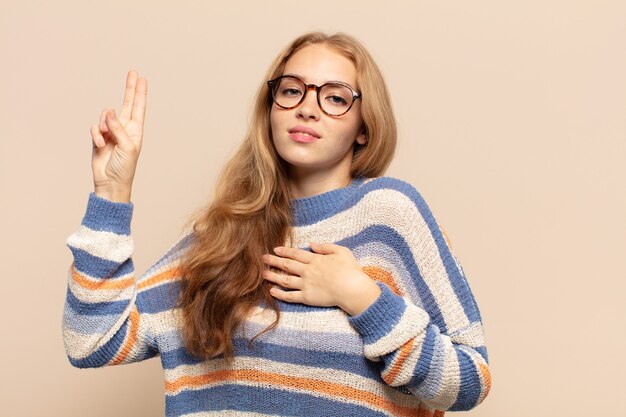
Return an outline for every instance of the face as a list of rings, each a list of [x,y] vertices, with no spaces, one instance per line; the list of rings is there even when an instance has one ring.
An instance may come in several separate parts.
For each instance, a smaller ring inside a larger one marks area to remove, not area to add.
[[[341,116],[329,116],[319,108],[315,90],[309,90],[304,100],[298,107],[291,109],[284,109],[273,103],[270,115],[273,142],[281,158],[287,162],[292,175],[324,174],[348,177],[350,170],[354,143],[365,144],[366,140],[362,127],[363,123],[361,112],[361,99],[357,99],[350,110]],[[359,91],[356,82],[356,68],[350,60],[333,49],[323,45],[309,45],[292,55],[286,64],[283,74],[297,75],[307,84],[315,84],[319,86],[330,81],[341,81],[349,84],[355,91]],[[313,129],[315,137],[304,136],[297,131],[303,128]],[[312,141],[302,142],[297,139],[303,139]]]

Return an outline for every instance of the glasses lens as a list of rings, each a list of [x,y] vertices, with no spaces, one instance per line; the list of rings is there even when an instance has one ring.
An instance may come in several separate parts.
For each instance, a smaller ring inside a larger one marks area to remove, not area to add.
[[[329,114],[334,115],[339,115],[345,113],[351,106],[353,99],[353,94],[351,89],[341,84],[331,84],[333,83],[325,85],[321,90],[319,99],[323,110]]]
[[[275,83],[272,91],[275,102],[280,106],[289,108],[297,105],[304,93],[305,87],[301,81],[293,77],[283,77]]]

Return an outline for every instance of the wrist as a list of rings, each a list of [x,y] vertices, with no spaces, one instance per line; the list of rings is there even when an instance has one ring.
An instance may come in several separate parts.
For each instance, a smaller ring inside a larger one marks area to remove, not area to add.
[[[94,194],[99,197],[106,199],[113,202],[124,203],[129,203],[131,199],[131,187],[123,186],[94,186]]]
[[[381,290],[374,280],[364,273],[363,272],[364,279],[357,281],[352,285],[352,289],[346,295],[345,300],[339,307],[352,317],[359,315],[365,311],[377,300],[381,293]]]

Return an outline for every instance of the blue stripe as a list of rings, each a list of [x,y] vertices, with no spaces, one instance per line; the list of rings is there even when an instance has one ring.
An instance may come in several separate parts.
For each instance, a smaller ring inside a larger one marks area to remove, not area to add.
[[[433,326],[429,325],[426,330],[425,338],[421,350],[419,358],[412,373],[413,375],[407,385],[417,387],[422,384],[432,370],[431,368],[433,361],[438,334]]]
[[[481,346],[479,347],[475,347],[474,350],[476,350],[483,358],[487,364],[489,363],[488,354],[486,346]]]
[[[477,404],[482,388],[478,372],[470,355],[459,348],[455,348],[456,353],[459,361],[461,389],[455,402],[450,408],[450,411],[460,411],[469,410]]]
[[[260,412],[271,415],[319,417],[339,416],[379,417],[387,416],[387,413],[374,411],[368,407],[345,403],[325,397],[321,398],[311,394],[286,391],[277,387],[269,388],[248,386],[236,384],[228,384],[199,390],[183,391],[176,395],[166,397],[166,416],[178,416],[190,413],[229,410],[236,410],[242,412]]]
[[[129,325],[129,320],[127,319],[122,326],[111,339],[98,349],[83,359],[75,359],[68,356],[70,363],[74,366],[80,368],[93,368],[107,365],[115,356],[122,345]]]
[[[413,375],[417,375],[416,381],[409,381],[409,386],[416,396],[425,400],[434,400],[441,392],[444,381],[444,375],[447,358],[446,354],[449,344],[441,337],[440,332],[436,325],[431,325],[427,327],[425,338],[429,348],[424,348],[421,353],[429,357],[429,363],[427,364],[419,359],[413,370]]]
[[[140,291],[137,296],[137,308],[140,313],[157,313],[169,310],[174,309],[177,303],[181,284],[179,280],[173,280],[145,290]]]
[[[288,347],[295,347],[308,348],[313,344],[318,351],[337,351],[348,354],[362,356],[363,352],[363,344],[361,336],[354,332],[346,333],[341,333],[318,331],[312,331],[305,329],[295,328],[289,328],[279,325],[278,327],[257,337],[255,341],[267,342],[278,341],[278,344]],[[176,329],[163,332],[158,334],[159,345],[163,346],[166,351],[174,350],[183,346],[180,329]],[[251,338],[262,332],[268,326],[258,323],[253,323],[245,320],[243,330],[241,327],[237,328],[234,334],[234,338],[244,337]],[[341,343],[336,342],[341,339]]]
[[[124,300],[118,300],[110,302],[98,302],[94,303],[82,301],[75,297],[71,290],[70,290],[68,286],[66,300],[66,304],[69,305],[76,314],[83,315],[101,316],[114,314],[118,315],[122,314],[129,304],[130,299]]]
[[[166,351],[162,351],[161,355],[161,359],[162,365],[165,370],[169,369],[173,369],[181,365],[196,365],[202,363],[203,361],[194,357],[183,347],[179,347],[179,348],[171,350]],[[161,345],[161,340],[159,340],[159,345]]]
[[[121,263],[100,258],[78,248],[70,247],[74,257],[75,268],[82,273],[95,278],[102,279],[110,279],[119,278],[123,276],[131,274],[134,270],[134,265],[131,257]]]
[[[87,208],[81,224],[92,230],[99,231],[107,231],[123,235],[130,235],[130,228],[133,210],[134,206],[132,202],[124,203],[113,202],[100,197],[91,192],[88,199]]]
[[[249,339],[235,338],[233,344],[236,357],[245,357],[260,358],[281,363],[314,367],[323,369],[327,368],[340,370],[374,380],[384,385],[386,384],[380,376],[381,364],[367,360],[362,354],[357,355],[338,352],[313,350],[313,346],[306,349],[265,342],[255,339],[252,345],[252,349],[248,348]],[[163,369],[173,369],[181,365],[195,365],[204,362],[194,357],[182,347],[177,349],[160,353]],[[220,359],[224,355],[219,355]]]
[[[71,308],[69,304],[66,304],[64,311],[64,324],[73,331],[78,333],[87,335],[97,333],[105,333],[116,323],[119,318],[119,315],[97,315],[99,316],[91,315],[79,315]]]
[[[406,195],[413,201],[416,207],[426,222],[438,248],[440,256],[452,287],[460,303],[463,307],[466,315],[469,321],[480,321],[480,314],[476,303],[465,276],[459,269],[432,212],[419,192],[410,184],[400,180],[395,180],[405,184],[401,188]]]
[[[351,183],[345,187],[324,192],[313,196],[294,199],[290,200],[293,222],[294,226],[299,227],[316,223],[324,219],[334,215],[350,207],[352,204],[346,204],[346,200],[352,194],[360,195],[358,189],[366,179],[365,177],[358,177],[353,179]]]
[[[281,311],[286,312],[299,312],[303,313],[314,312],[322,312],[327,311],[330,309],[334,309],[339,307],[333,307],[311,306],[300,303],[292,303],[286,302],[282,300],[276,299],[278,305]],[[263,301],[265,300],[260,300],[258,303],[259,306],[266,308],[271,308]]]
[[[347,200],[346,204],[352,206],[356,204],[369,192],[380,189],[393,190],[400,192],[407,196],[413,202],[425,221],[436,243],[441,258],[449,278],[451,285],[464,309],[465,313],[470,321],[480,321],[481,317],[477,305],[465,276],[457,267],[452,254],[447,244],[432,212],[423,198],[413,185],[403,180],[391,177],[380,177],[372,180],[362,185],[358,190],[353,197]],[[440,328],[445,332],[445,328],[441,326],[442,322],[436,322]]]

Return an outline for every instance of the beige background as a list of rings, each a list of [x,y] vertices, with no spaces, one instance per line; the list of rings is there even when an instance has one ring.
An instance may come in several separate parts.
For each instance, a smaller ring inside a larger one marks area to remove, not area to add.
[[[626,7],[622,1],[502,1],[392,2],[290,2],[177,2],[177,6],[118,0],[114,1],[0,2],[0,165],[3,286],[0,305],[3,360],[2,416],[158,416],[164,413],[163,376],[158,358],[130,365],[88,370],[73,369],[65,355],[60,330],[71,254],[64,240],[79,227],[92,186],[90,126],[107,106],[121,107],[126,72],[134,68],[149,80],[149,92],[144,145],[133,188],[135,267],[141,274],[171,245],[188,213],[207,199],[219,168],[243,136],[254,92],[271,60],[282,46],[307,29],[348,32],[362,40],[378,62],[390,87],[400,129],[400,145],[388,174],[408,180],[418,188],[451,239],[483,314],[493,380],[492,392],[481,406],[460,416],[623,416],[626,338],[623,259],[626,246],[626,136]]]

